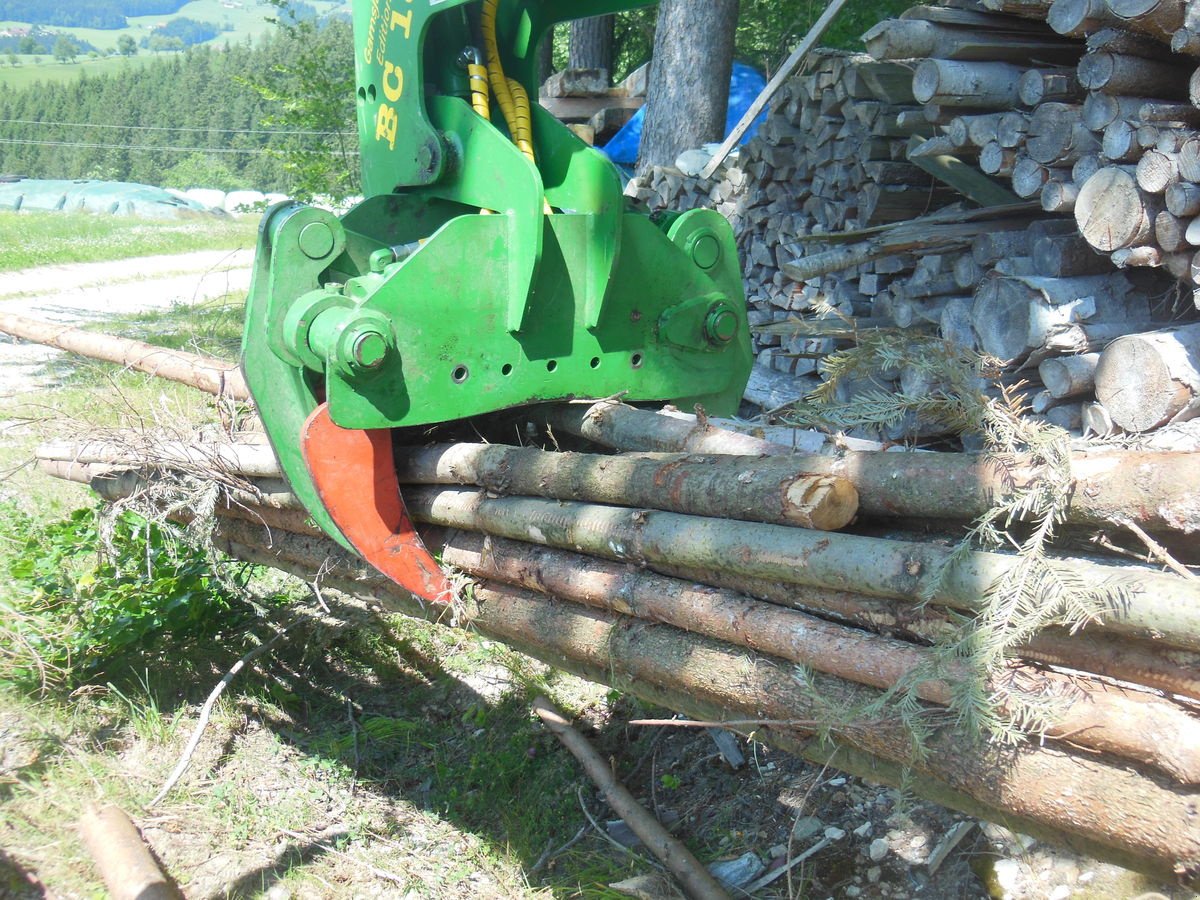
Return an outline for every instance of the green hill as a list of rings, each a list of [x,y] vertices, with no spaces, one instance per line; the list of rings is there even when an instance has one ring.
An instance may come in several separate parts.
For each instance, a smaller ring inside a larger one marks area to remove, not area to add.
[[[273,29],[268,19],[277,14],[277,9],[263,0],[0,0],[0,36],[27,33],[36,26],[57,34],[65,34],[86,47],[95,48],[96,57],[117,54],[123,38],[131,39],[141,55],[165,49],[169,45],[179,49],[194,42],[214,47],[262,38]],[[98,65],[95,58],[81,51],[75,60],[65,63],[54,60],[46,40],[42,40],[46,53],[19,53],[10,56],[6,48],[0,48],[0,85],[24,86],[36,80],[57,81],[76,77],[79,73],[98,74],[114,67]],[[321,16],[350,10],[349,0],[304,0]],[[202,24],[207,30],[173,24],[183,20]],[[179,37],[178,45],[170,40]]]

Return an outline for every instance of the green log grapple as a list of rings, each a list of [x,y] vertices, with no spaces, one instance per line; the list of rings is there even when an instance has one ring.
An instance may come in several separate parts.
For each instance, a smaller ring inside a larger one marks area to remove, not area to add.
[[[244,332],[243,371],[284,474],[318,526],[412,592],[430,600],[448,599],[448,586],[408,519],[394,471],[392,429],[446,422],[539,402],[621,395],[631,401],[671,401],[726,415],[736,408],[753,362],[739,265],[731,226],[711,209],[652,216],[627,201],[615,166],[536,104],[537,48],[542,37],[558,22],[648,5],[631,0],[354,0],[358,122],[365,199],[343,216],[293,202],[276,205],[263,218]]]

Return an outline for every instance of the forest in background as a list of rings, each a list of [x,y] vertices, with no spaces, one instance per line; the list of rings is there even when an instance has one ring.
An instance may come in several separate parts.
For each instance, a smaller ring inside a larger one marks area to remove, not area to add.
[[[0,173],[37,178],[100,178],[186,188],[200,185],[229,189],[245,187],[283,192],[302,198],[317,193],[344,195],[356,191],[358,162],[353,87],[353,48],[351,28],[343,18],[323,22],[283,20],[271,37],[262,41],[190,48],[168,58],[156,58],[113,74],[82,78],[68,84],[38,84],[22,89],[0,88]],[[798,1],[742,0],[737,30],[736,56],[770,74],[824,8]],[[656,11],[651,7],[618,15],[614,38],[614,76],[619,79],[650,58]],[[882,0],[843,11],[824,41],[828,45],[856,49],[859,35],[875,21],[908,6],[906,0]],[[567,28],[561,25],[555,35],[555,67],[567,64]],[[112,0],[124,10],[142,4],[176,5],[178,0]],[[13,5],[33,0],[0,0]]]

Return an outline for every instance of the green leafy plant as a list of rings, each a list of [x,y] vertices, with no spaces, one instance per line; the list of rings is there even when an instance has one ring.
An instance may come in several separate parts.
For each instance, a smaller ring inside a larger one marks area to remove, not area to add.
[[[10,549],[1,563],[7,579],[0,600],[4,645],[0,652],[0,681],[23,686],[76,683],[98,677],[120,661],[130,662],[153,652],[182,649],[200,637],[212,635],[245,622],[252,613],[227,580],[217,578],[209,559],[201,552],[178,542],[167,529],[128,511],[115,517],[103,536],[98,512],[88,509],[76,510],[68,518],[39,527],[10,501],[0,509],[0,535]]]

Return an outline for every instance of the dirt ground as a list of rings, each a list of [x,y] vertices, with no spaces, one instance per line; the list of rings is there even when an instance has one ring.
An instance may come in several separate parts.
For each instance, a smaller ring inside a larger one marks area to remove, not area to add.
[[[732,886],[732,897],[964,900],[968,898],[1152,900],[1193,896],[1117,868],[1062,851],[887,788],[811,765],[740,737],[735,740],[745,762],[731,766],[708,732],[678,728],[633,728],[628,721],[655,711],[501,648],[499,660],[465,667],[454,661],[493,652],[499,646],[446,631],[434,647],[401,640],[393,669],[358,673],[327,659],[313,668],[291,658],[262,664],[265,681],[311,679],[282,705],[268,702],[260,691],[243,691],[209,729],[180,791],[151,811],[124,800],[154,852],[190,898],[419,898],[680,897],[555,739],[530,720],[528,679],[544,679],[581,711],[577,723],[639,800],[703,857],[744,887],[774,872],[777,878],[749,893]],[[91,870],[71,830],[80,798],[56,796],[54,790],[93,795],[104,785],[123,783],[144,801],[174,764],[195,717],[195,706],[159,710],[181,726],[156,735],[112,721],[110,730],[53,732],[28,709],[0,713],[0,819],[0,898],[82,898],[102,895],[79,885]],[[524,815],[541,815],[547,789],[560,792],[564,814],[542,849],[517,853],[505,832]],[[498,777],[488,762],[515,749],[518,773]],[[89,780],[73,786],[66,768],[86,759]],[[336,733],[343,700],[357,728]],[[79,694],[80,718],[105,692]],[[65,820],[49,827],[36,810],[55,808]],[[388,732],[371,724],[378,716],[393,723]],[[24,788],[33,773],[43,782],[37,789]]]

